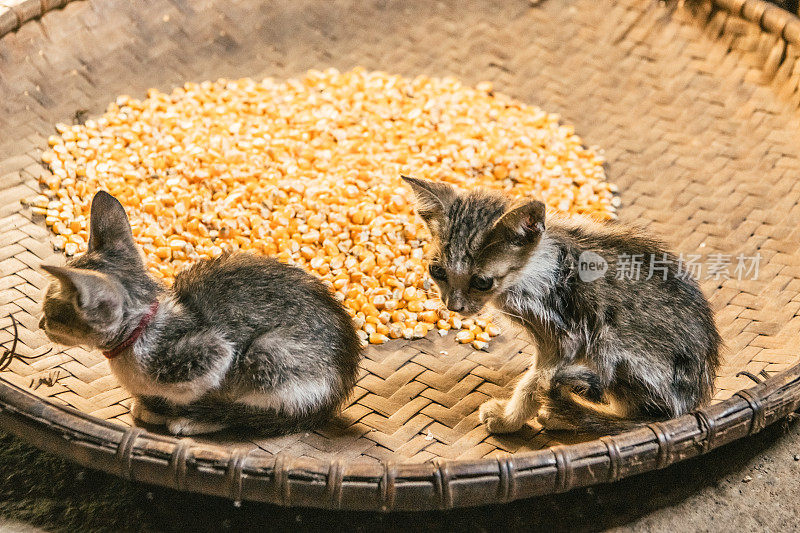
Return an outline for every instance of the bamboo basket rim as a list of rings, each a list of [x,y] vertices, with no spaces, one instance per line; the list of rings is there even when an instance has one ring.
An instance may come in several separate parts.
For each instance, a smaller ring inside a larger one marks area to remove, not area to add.
[[[196,442],[189,438],[176,438],[155,434],[138,427],[127,428],[37,396],[0,378],[0,426],[44,450],[62,455],[86,467],[102,470],[128,479],[233,499],[269,502],[277,505],[386,511],[403,510],[433,510],[505,502],[538,495],[561,492],[595,483],[611,482],[630,475],[664,467],[687,458],[700,455],[742,437],[756,433],[800,408],[800,363],[748,389],[740,390],[729,399],[672,420],[648,424],[624,433],[587,442],[475,460],[441,459],[422,463],[325,460],[278,453],[274,455],[257,449],[244,452],[231,447]],[[800,18],[762,0],[713,0],[714,5],[794,44],[800,44]],[[8,0],[0,3],[0,37],[47,12],[64,6],[72,0]]]

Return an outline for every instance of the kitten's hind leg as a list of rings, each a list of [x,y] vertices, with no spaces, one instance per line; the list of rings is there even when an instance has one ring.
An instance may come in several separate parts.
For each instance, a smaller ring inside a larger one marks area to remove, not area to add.
[[[537,420],[546,430],[566,430],[597,434],[606,434],[617,433],[635,426],[641,422],[631,419],[626,401],[608,392],[608,387],[601,377],[586,366],[580,365],[570,365],[554,371],[548,385],[541,388],[539,392],[539,399],[541,406],[537,415]]]
[[[151,381],[154,390],[153,394],[164,399],[173,404],[182,405],[195,401],[210,391],[218,388],[226,376],[234,357],[233,344],[220,332],[212,327],[184,335],[174,342],[163,356],[147,359],[142,363],[142,370]]]
[[[247,376],[251,390],[240,397],[236,401],[252,408],[276,412],[289,417],[303,417],[327,408],[334,402],[337,394],[337,377],[334,369],[319,364],[319,360],[308,355],[317,351],[318,347],[311,341],[303,339],[298,340],[295,333],[288,329],[274,330],[255,339],[241,360],[241,374]]]
[[[584,365],[576,364],[558,368],[553,373],[548,384],[543,389],[549,390],[549,393],[543,393],[540,400],[541,406],[537,415],[537,421],[545,428],[549,430],[579,430],[574,420],[570,419],[567,412],[572,409],[566,409],[563,403],[559,404],[562,409],[557,409],[551,399],[554,395],[559,398],[571,393],[576,394],[598,405],[605,399],[605,385],[599,375]]]
[[[134,398],[131,402],[130,411],[132,417],[137,420],[146,424],[159,425],[163,425],[167,422],[167,417],[151,410],[147,408],[144,401],[138,398]]]
[[[507,400],[493,399],[481,405],[479,412],[479,419],[486,427],[490,433],[509,433],[517,431],[535,414],[539,406],[535,396],[540,385],[540,376],[534,364],[525,374],[516,386],[511,398]]]
[[[559,368],[554,373],[550,381],[550,387],[560,387],[580,395],[593,402],[599,403],[604,401],[605,391],[608,385],[601,377],[601,376],[586,366],[576,364]]]

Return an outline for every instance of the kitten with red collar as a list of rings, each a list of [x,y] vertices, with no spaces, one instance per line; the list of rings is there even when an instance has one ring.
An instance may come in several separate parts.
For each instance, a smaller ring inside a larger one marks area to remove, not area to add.
[[[353,388],[363,350],[349,315],[321,282],[304,271],[269,258],[239,253],[198,262],[177,275],[172,288],[164,287],[148,275],[134,241],[124,208],[114,197],[103,191],[96,193],[91,206],[88,251],[62,267],[42,265],[54,278],[46,293],[40,325],[51,340],[66,345],[86,345],[104,350],[114,375],[134,397],[132,416],[141,422],[164,425],[175,435],[208,433],[232,426],[267,434],[277,434],[311,428],[329,419]]]

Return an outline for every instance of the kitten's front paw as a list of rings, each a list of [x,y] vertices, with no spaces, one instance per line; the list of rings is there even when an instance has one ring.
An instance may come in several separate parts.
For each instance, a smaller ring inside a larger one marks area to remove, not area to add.
[[[505,412],[507,401],[504,400],[492,399],[481,405],[479,412],[479,419],[486,427],[488,432],[493,433],[510,433],[518,431],[524,425],[524,421],[517,421],[506,416]]]
[[[166,422],[166,417],[162,415],[153,412],[144,407],[140,401],[133,399],[130,408],[131,415],[134,419],[146,424],[159,425],[164,425]]]
[[[180,417],[167,421],[167,430],[174,435],[192,435],[210,433],[222,430],[226,427],[224,424],[217,424],[197,421],[189,418]]]

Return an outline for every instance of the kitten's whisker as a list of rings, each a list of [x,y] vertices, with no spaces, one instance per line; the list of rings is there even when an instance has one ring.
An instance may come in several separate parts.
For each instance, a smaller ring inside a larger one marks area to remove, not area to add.
[[[508,312],[498,309],[496,311],[504,315],[506,315],[513,318],[517,318],[518,319],[524,323],[528,323],[528,322],[524,317]]]
[[[504,323],[507,319],[499,314],[495,310],[490,313],[490,317],[495,325],[500,329],[500,334],[504,333]]]

